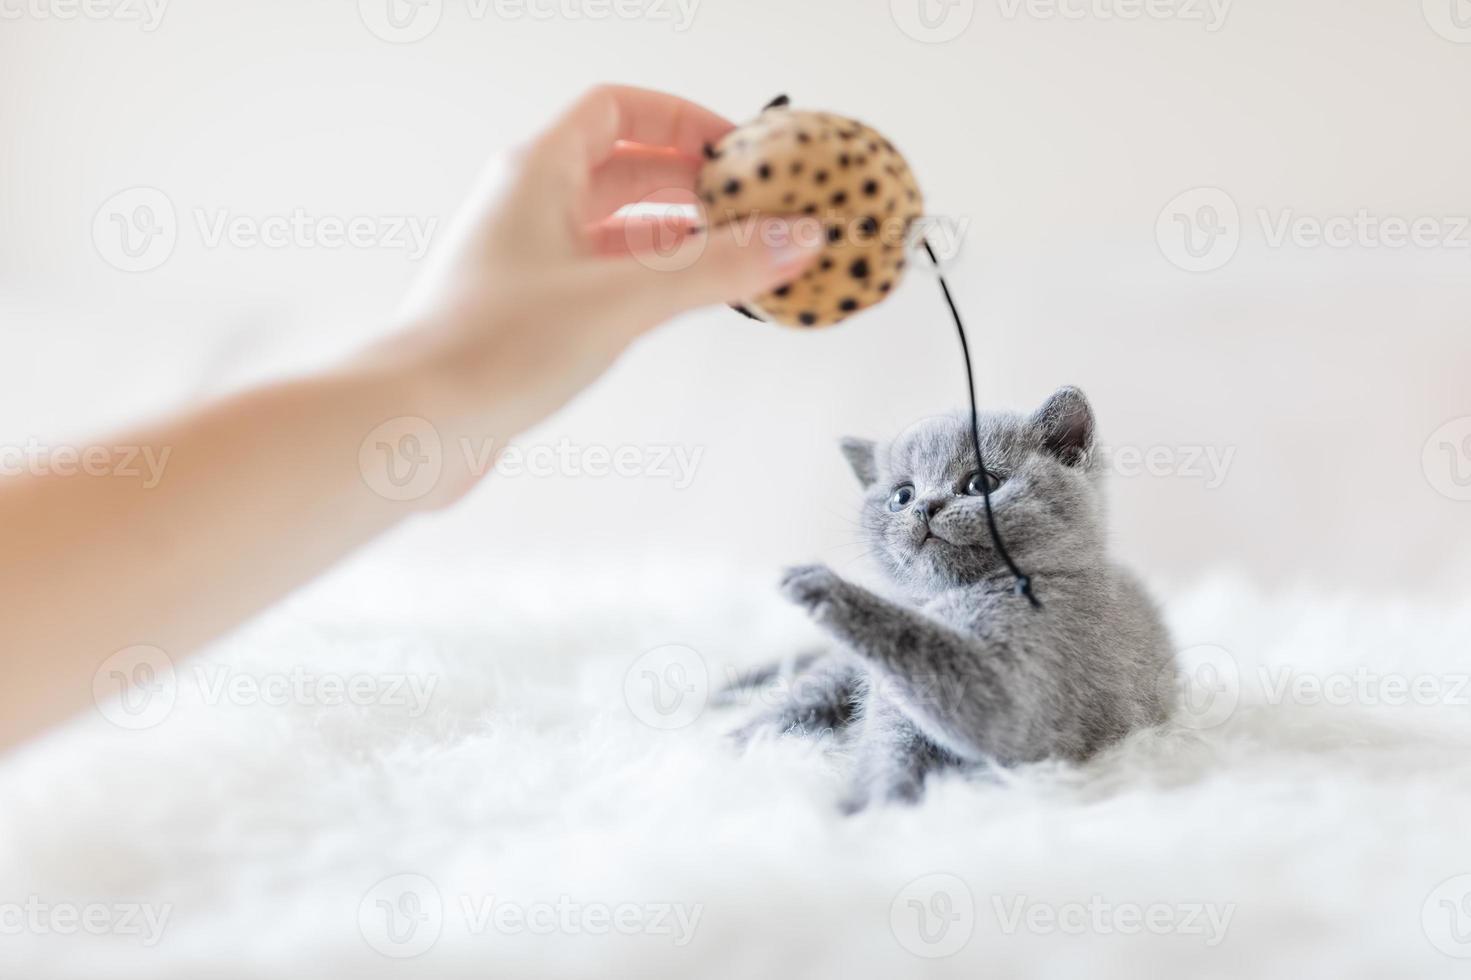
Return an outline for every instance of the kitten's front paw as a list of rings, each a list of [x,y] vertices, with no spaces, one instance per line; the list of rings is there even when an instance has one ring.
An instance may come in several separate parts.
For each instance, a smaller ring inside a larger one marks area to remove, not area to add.
[[[830,610],[844,585],[843,580],[826,565],[815,564],[789,568],[783,576],[780,589],[787,598],[815,615],[820,615]]]

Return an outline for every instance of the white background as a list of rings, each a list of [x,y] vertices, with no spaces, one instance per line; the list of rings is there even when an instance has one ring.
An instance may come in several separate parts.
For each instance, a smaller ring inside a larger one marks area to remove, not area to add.
[[[1108,4],[1071,2],[1067,18],[1045,5],[925,1],[965,30],[944,44],[909,36],[887,0],[702,0],[682,32],[672,2],[637,20],[565,14],[510,17],[446,0],[436,29],[414,44],[389,44],[368,29],[376,1],[294,0],[173,0],[155,31],[118,19],[61,19],[58,0],[0,0],[0,443],[69,441],[335,355],[386,329],[418,266],[397,250],[205,247],[195,209],[261,218],[272,214],[448,216],[486,159],[512,146],[588,85],[608,79],[676,91],[739,120],[782,91],[802,105],[858,116],[888,134],[914,164],[931,210],[969,227],[951,276],[975,338],[983,404],[1027,408],[1064,382],[1087,390],[1111,446],[1232,453],[1220,487],[1188,471],[1115,477],[1111,488],[1117,549],[1167,591],[1224,568],[1264,584],[1374,590],[1455,589],[1471,508],[1446,493],[1456,463],[1471,475],[1471,444],[1423,452],[1439,426],[1471,415],[1471,232],[1460,229],[1460,247],[1271,247],[1259,216],[1437,218],[1448,235],[1471,210],[1470,37],[1449,16],[1453,0],[1239,0],[1212,31],[1208,6],[1191,3],[1175,18],[1107,19]],[[687,317],[647,339],[606,379],[525,441],[600,446],[675,444],[704,453],[690,488],[659,479],[494,478],[452,512],[404,529],[387,545],[437,560],[739,564],[761,568],[817,558],[850,568],[861,553],[851,521],[858,495],[832,444],[842,434],[884,435],[964,401],[955,341],[934,284],[916,273],[887,304],[841,328],[808,335],[755,324],[718,309]],[[164,190],[178,212],[179,244],[159,269],[125,274],[104,261],[92,238],[93,215],[115,193],[139,185]],[[1196,187],[1221,187],[1239,210],[1240,250],[1219,270],[1191,273],[1172,263],[1156,232],[1163,208]]]

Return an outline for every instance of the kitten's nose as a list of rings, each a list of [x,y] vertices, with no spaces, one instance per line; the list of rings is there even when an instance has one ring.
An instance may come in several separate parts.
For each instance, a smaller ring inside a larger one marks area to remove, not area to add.
[[[918,506],[918,511],[921,517],[927,522],[944,507],[944,501],[941,499],[936,499],[932,498],[921,502]]]

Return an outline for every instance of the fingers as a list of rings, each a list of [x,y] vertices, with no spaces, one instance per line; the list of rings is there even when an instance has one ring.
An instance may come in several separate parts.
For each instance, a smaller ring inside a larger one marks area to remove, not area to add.
[[[701,157],[705,143],[715,141],[734,128],[734,124],[707,109],[678,97],[650,90],[620,86],[600,86],[589,91],[546,133],[546,142],[578,147],[584,152],[581,161],[588,170],[604,160],[619,140],[648,146],[669,148],[689,157]]]
[[[640,331],[678,313],[701,306],[746,300],[797,278],[825,247],[821,224],[812,218],[777,218],[729,223],[704,233],[674,232],[664,245],[647,251],[630,247],[626,258],[597,260],[599,287],[606,293],[609,306],[629,314],[634,329]]]
[[[668,150],[658,150],[630,145],[621,145],[592,173],[584,204],[584,220],[590,222],[606,217],[626,205],[634,203],[682,203],[694,205],[698,202],[693,188],[702,161]]]
[[[731,122],[698,105],[665,93],[622,86],[601,86],[586,93],[531,145],[523,162],[527,181],[536,185],[559,184],[562,191],[581,195],[588,186],[590,173],[609,159],[620,141],[658,148],[694,159],[700,158],[705,144],[717,140],[734,127]]]

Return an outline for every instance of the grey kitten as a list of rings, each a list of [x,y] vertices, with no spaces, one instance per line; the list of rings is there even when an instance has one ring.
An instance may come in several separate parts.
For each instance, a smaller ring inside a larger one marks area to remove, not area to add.
[[[823,564],[789,569],[780,588],[838,642],[835,651],[798,662],[780,703],[737,733],[838,730],[856,755],[856,780],[844,808],[852,812],[875,800],[918,800],[929,772],[1015,764],[1053,758],[1080,761],[1135,729],[1160,723],[1168,717],[1175,670],[1169,638],[1154,604],[1131,574],[1108,559],[1094,415],[1081,390],[1065,386],[1029,417],[998,413],[981,415],[980,428],[996,519],[1015,561],[1031,576],[1041,609],[1020,597],[988,534],[968,415],[925,420],[882,448],[867,440],[845,439],[841,448],[865,489],[862,528],[893,595],[881,595],[841,578]],[[769,680],[777,671],[769,669],[737,681],[737,689]]]

